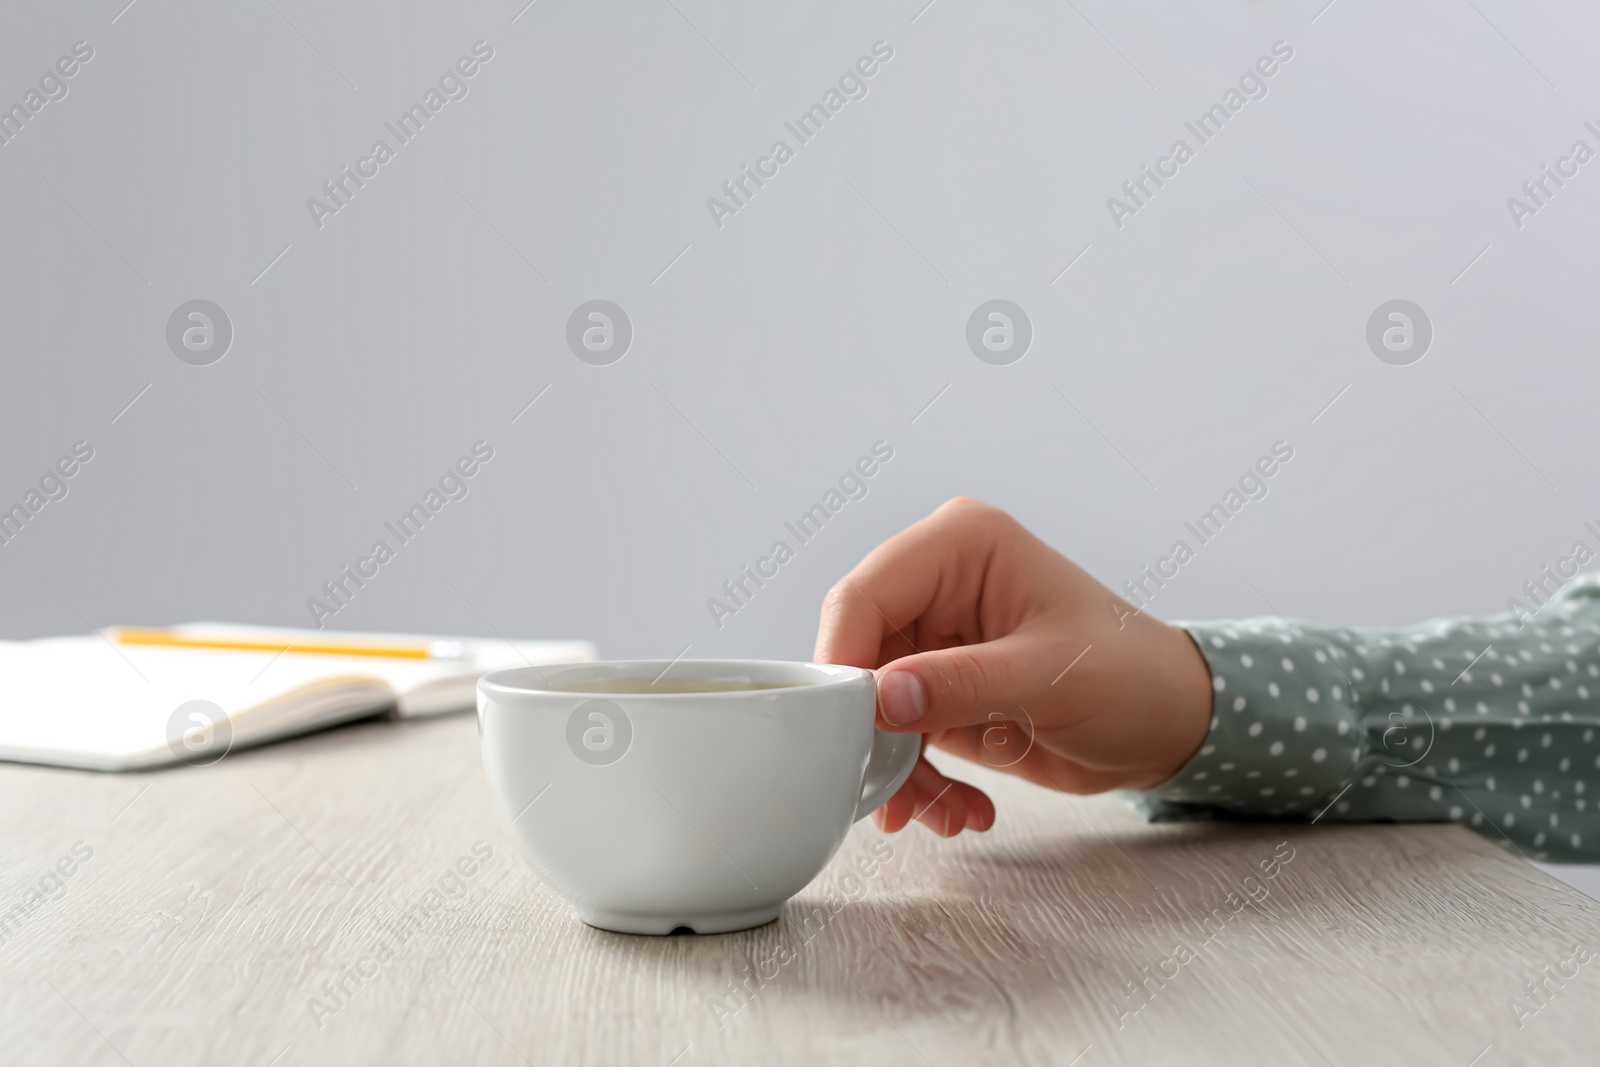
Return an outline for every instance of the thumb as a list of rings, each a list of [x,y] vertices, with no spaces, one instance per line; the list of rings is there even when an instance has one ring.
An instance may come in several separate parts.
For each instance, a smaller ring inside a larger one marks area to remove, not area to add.
[[[884,728],[895,731],[927,733],[964,727],[986,721],[982,709],[994,701],[1020,703],[1043,687],[1038,674],[1051,659],[1034,639],[1015,633],[989,642],[915,654],[886,664],[878,673],[879,712]]]

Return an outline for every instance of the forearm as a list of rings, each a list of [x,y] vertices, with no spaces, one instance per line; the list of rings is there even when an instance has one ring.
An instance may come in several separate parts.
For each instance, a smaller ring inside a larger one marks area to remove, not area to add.
[[[1210,666],[1214,693],[1212,727],[1199,750],[1172,779],[1145,793],[1155,818],[1214,811],[1325,821],[1458,821],[1537,858],[1590,861],[1600,856],[1600,815],[1589,787],[1600,782],[1600,575],[1581,579],[1531,620],[1506,617],[1441,620],[1400,628],[1319,627],[1273,618],[1186,625]]]

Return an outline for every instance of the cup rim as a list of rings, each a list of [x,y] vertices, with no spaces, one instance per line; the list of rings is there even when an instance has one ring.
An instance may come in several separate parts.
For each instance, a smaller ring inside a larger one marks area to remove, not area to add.
[[[757,677],[761,673],[793,675],[798,672],[814,672],[817,678],[792,687],[796,691],[815,691],[835,689],[875,678],[871,670],[854,666],[797,661],[717,658],[713,659],[653,659],[601,660],[588,662],[505,668],[485,673],[478,680],[477,689],[486,696],[515,698],[522,697],[585,698],[657,702],[711,701],[722,702],[749,699],[752,695],[782,693],[789,687],[767,690],[734,690],[699,692],[638,692],[612,693],[555,688],[550,684],[525,684],[522,680],[530,676],[536,681],[546,673],[559,672],[573,682],[603,681],[607,676],[636,678],[664,675],[670,670],[675,674],[743,672]]]

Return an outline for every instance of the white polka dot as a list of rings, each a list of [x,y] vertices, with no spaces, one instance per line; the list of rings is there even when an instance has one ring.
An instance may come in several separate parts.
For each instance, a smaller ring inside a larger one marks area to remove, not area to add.
[[[1314,688],[1308,688],[1306,692],[1306,698],[1309,702],[1314,703],[1318,702],[1320,698],[1320,693]]]
[[[1286,657],[1281,660],[1282,669],[1287,672],[1293,672],[1295,668],[1293,662],[1290,658]]]
[[[1290,768],[1284,772],[1284,778],[1290,778],[1297,777],[1299,772],[1294,768]]]
[[[1518,762],[1526,762],[1528,755],[1528,750],[1525,748],[1519,750],[1517,757]]]
[[[1352,668],[1351,673],[1352,679],[1356,681],[1363,681],[1365,676],[1363,671],[1359,668]]]
[[[1223,676],[1218,675],[1214,677],[1212,682],[1214,690],[1219,692],[1224,690],[1226,687],[1226,682]]]
[[[1532,803],[1532,798],[1524,793],[1519,799],[1521,804],[1524,809],[1530,808]]]
[[[1438,802],[1442,797],[1442,790],[1440,786],[1436,785],[1430,788],[1429,793],[1430,799]]]
[[[1274,741],[1269,748],[1270,755],[1277,756],[1283,752],[1284,746],[1283,742],[1279,741]]]
[[[1448,767],[1451,773],[1455,773],[1459,772],[1460,766],[1459,758],[1451,758],[1448,762]]]
[[[1370,775],[1362,779],[1361,785],[1366,788],[1370,788],[1374,786],[1376,782],[1376,778]]]
[[[1216,745],[1207,745],[1202,747],[1199,754],[1202,756],[1208,756],[1214,753],[1216,749]]]
[[[1213,635],[1210,639],[1213,646],[1219,648],[1224,647],[1225,641],[1219,636]]]
[[[1318,747],[1311,754],[1311,758],[1313,762],[1323,762],[1327,754],[1325,748]]]
[[[1570,840],[1572,845],[1575,849],[1581,847],[1581,836],[1577,833],[1572,833]]]
[[[1258,722],[1253,722],[1248,728],[1247,732],[1251,737],[1259,736],[1263,729],[1262,723]]]
[[[1242,711],[1246,706],[1246,698],[1242,696],[1238,696],[1234,700],[1232,707],[1235,712]]]
[[[1509,827],[1515,824],[1515,815],[1509,812],[1504,815],[1502,822],[1504,826]]]
[[[1336,805],[1336,811],[1343,813],[1348,812],[1350,807],[1349,802],[1340,800]]]
[[[1491,758],[1495,755],[1496,746],[1492,743],[1484,747],[1484,756],[1487,758]]]
[[[1449,816],[1452,820],[1458,820],[1462,817],[1463,813],[1462,809],[1458,806],[1455,806],[1450,809]]]
[[[1340,720],[1337,724],[1337,733],[1341,736],[1348,734],[1349,726],[1348,721]],[[1597,759],[1597,766],[1600,766],[1600,759]]]
[[[1551,746],[1552,740],[1552,735],[1548,733],[1541,736],[1541,746],[1547,748]]]
[[[1293,725],[1295,732],[1304,732],[1307,726],[1306,718],[1302,717],[1296,717]]]
[[[1261,796],[1268,797],[1274,795],[1275,791],[1272,787],[1265,787],[1259,791]]]
[[[1396,786],[1399,788],[1404,789],[1408,787],[1410,783],[1409,777],[1405,775],[1399,775],[1396,780]]]
[[[1201,771],[1195,773],[1191,776],[1193,781],[1200,781],[1206,779],[1208,776],[1207,772]]]
[[[1270,695],[1275,698],[1279,697],[1281,690],[1276,682],[1269,682],[1268,689]]]

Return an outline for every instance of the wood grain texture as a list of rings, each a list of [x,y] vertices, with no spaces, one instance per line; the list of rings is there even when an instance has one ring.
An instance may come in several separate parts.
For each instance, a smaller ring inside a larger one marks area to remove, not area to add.
[[[799,1063],[946,1064],[1272,1064],[1478,1064],[1594,1062],[1600,957],[1590,960],[1520,1027],[1507,1002],[1563,961],[1578,942],[1600,951],[1600,906],[1457,826],[1322,827],[1299,824],[1146,824],[1120,799],[1059,797],[978,768],[969,775],[995,795],[1000,818],[992,832],[943,842],[920,830],[885,838],[862,823],[831,866],[767,928],[717,937],[632,938],[587,928],[518,859],[491,814],[471,717],[421,723],[366,723],[227,758],[213,767],[121,776],[0,765],[0,914],[9,909],[81,840],[94,854],[0,941],[0,1062],[68,1065],[526,1063],[670,1065]],[[1224,901],[1252,874],[1269,895],[1234,912]],[[771,976],[741,1002],[726,997],[747,966]],[[894,850],[867,878],[858,873],[881,840]],[[1267,881],[1258,866],[1290,848],[1294,856]],[[1143,1002],[1125,988],[1165,969],[1171,979],[1150,978]],[[1182,943],[1193,958],[1163,964]],[[343,975],[347,996],[324,992]],[[370,962],[385,942],[393,958]]]

